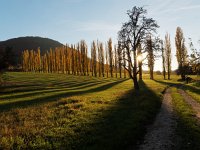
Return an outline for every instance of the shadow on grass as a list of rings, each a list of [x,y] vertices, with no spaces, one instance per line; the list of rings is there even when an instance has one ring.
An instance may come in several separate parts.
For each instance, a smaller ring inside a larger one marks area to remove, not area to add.
[[[68,108],[58,106],[67,105],[58,102],[59,105],[51,105],[49,109],[53,111],[49,126],[44,123],[43,130],[36,135],[32,135],[32,130],[24,131],[26,133],[19,132],[19,135],[13,135],[13,140],[17,136],[23,139],[25,142],[24,144],[20,143],[20,145],[13,144],[13,149],[17,146],[26,149],[36,149],[63,149],[90,150],[107,150],[136,149],[139,144],[143,139],[146,132],[146,126],[153,122],[156,115],[160,108],[162,97],[159,96],[150,89],[147,86],[143,81],[140,81],[140,93],[133,90],[129,90],[116,100],[104,102],[104,100],[99,100],[87,98],[87,103],[90,103],[90,107],[79,111],[69,112]],[[28,101],[23,101],[13,102],[6,104],[0,104],[0,111],[8,111],[13,108],[26,107],[37,104],[37,105],[59,99],[63,97],[71,96],[75,95],[75,96],[89,93],[93,93],[103,91],[111,88],[127,80],[120,80],[87,90],[58,93],[55,95],[51,95],[42,98],[38,98]],[[101,107],[97,107],[94,112],[89,108],[94,105],[101,105]],[[43,125],[43,122],[37,122]],[[121,92],[118,88],[117,92]],[[106,107],[102,107],[102,105],[106,105]],[[76,101],[72,101],[74,104]],[[34,118],[30,118],[36,121]]]
[[[174,86],[179,87],[183,85],[183,83],[181,82],[179,83],[167,82],[162,81],[158,80],[153,80],[156,82],[169,86]],[[169,81],[171,80],[166,80]]]
[[[49,93],[58,92],[62,92],[62,91],[64,92],[68,90],[79,90],[90,87],[99,85],[100,84],[104,83],[107,81],[101,82],[97,81],[99,82],[85,82],[81,84],[73,84],[70,86],[59,86],[48,88],[48,87],[43,85],[43,87],[37,87],[37,86],[33,88],[25,89],[21,88],[23,89],[17,89],[4,92],[1,93],[6,94],[10,94],[12,95],[0,96],[0,98],[4,99],[17,98],[25,98],[29,96],[34,96],[36,95],[45,93],[45,94]],[[15,95],[16,93],[18,95]],[[14,92],[15,94],[13,94]]]
[[[168,86],[173,87],[180,88],[184,90],[188,90],[195,93],[200,94],[200,90],[199,89],[192,86],[190,86],[186,84],[184,84],[184,82],[177,83],[165,82],[157,80],[154,80],[154,81]]]
[[[0,111],[8,111],[14,108],[31,106],[35,104],[40,104],[57,100],[61,98],[76,95],[78,95],[90,93],[102,91],[113,87],[114,86],[127,80],[118,80],[118,81],[110,83],[100,86],[96,88],[93,88],[88,90],[76,91],[69,92],[65,91],[61,91],[61,93],[56,93],[53,95],[48,95],[44,97],[31,99],[31,100],[12,101],[9,102],[4,104],[0,104]]]
[[[117,100],[117,102],[105,110],[103,110],[98,114],[94,114],[97,115],[96,120],[92,120],[90,124],[79,124],[80,128],[76,128],[75,132],[77,131],[78,136],[74,137],[70,137],[66,133],[64,139],[57,139],[56,137],[51,139],[54,146],[61,142],[61,147],[66,147],[66,149],[78,149],[85,150],[83,149],[99,150],[103,150],[101,149],[107,150],[136,149],[141,141],[142,141],[144,136],[146,132],[146,126],[153,122],[154,119],[159,110],[161,105],[161,101],[162,97],[160,97],[150,89],[146,85],[144,82],[140,82],[140,88],[141,86],[140,92],[136,92],[133,90],[129,91]],[[95,89],[94,91],[102,90],[106,87],[100,87],[99,89]],[[66,139],[72,139],[71,143]],[[60,147],[53,146],[55,149]],[[100,105],[102,103],[96,102]],[[54,142],[58,140],[58,143]]]
[[[73,81],[73,82],[62,83],[50,82],[49,84],[45,83],[47,84],[31,84],[25,85],[27,84],[16,85],[0,87],[0,94],[8,94],[24,92],[33,91],[38,91],[50,89],[47,87],[52,87],[51,89],[71,88],[75,89],[79,89],[89,87],[93,85],[97,85],[102,83],[106,83],[108,81],[97,81],[93,82],[89,81],[80,83],[78,82]]]
[[[189,91],[200,95],[200,90],[199,89],[192,86],[185,85],[181,88],[184,90],[189,90]]]

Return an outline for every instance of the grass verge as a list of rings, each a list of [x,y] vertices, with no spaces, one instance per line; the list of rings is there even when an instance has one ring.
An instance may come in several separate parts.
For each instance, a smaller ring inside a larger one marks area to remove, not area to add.
[[[183,89],[194,99],[199,103],[200,103],[200,85],[197,81],[196,83],[192,83],[184,86]]]
[[[200,125],[197,119],[196,117],[195,119],[195,113],[189,105],[185,102],[183,97],[178,93],[177,88],[173,87],[175,88],[171,88],[174,108],[178,118],[177,121],[177,126],[176,130],[177,134],[181,139],[179,144],[176,149],[185,150],[195,150],[200,148]]]

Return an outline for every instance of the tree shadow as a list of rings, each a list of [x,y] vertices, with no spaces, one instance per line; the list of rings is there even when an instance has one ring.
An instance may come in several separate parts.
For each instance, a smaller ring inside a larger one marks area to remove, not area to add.
[[[55,130],[50,128],[52,136],[42,134],[41,136],[47,141],[51,144],[51,149],[75,149],[79,150],[90,149],[103,150],[110,149],[108,150],[129,149],[136,149],[141,141],[143,141],[143,138],[146,132],[146,126],[152,123],[156,115],[160,108],[162,98],[155,93],[142,81],[140,81],[140,91],[138,92],[134,91],[133,89],[126,92],[113,103],[106,102],[97,100],[91,100],[90,103],[97,105],[102,105],[106,104],[108,109],[102,109],[98,111],[91,114],[91,122],[87,123],[83,122],[76,122],[76,114],[73,114],[75,127],[70,127],[70,132],[74,132],[74,137],[66,133],[68,132],[63,132],[61,137]],[[124,79],[115,81],[96,87],[91,87],[90,89],[70,92],[65,91],[44,97],[40,98],[36,98],[29,101],[15,101],[5,104],[0,104],[0,111],[5,112],[9,111],[14,108],[22,108],[37,105],[43,104],[47,102],[56,101],[61,98],[65,98],[71,96],[83,95],[83,94],[100,92],[114,87],[114,86],[119,84],[128,80],[129,79]],[[55,128],[60,128],[64,126],[57,121]],[[52,109],[58,108],[58,105],[54,105]],[[67,118],[67,115],[64,115],[63,118]],[[61,117],[55,114],[56,117]],[[38,138],[41,135],[37,135]]]
[[[153,80],[156,82],[166,85],[170,87],[174,87],[183,89],[184,90],[188,90],[195,93],[200,94],[200,90],[199,89],[192,86],[190,86],[186,84],[183,83],[185,82],[175,83],[169,82],[165,82],[157,80]]]
[[[57,84],[54,88],[54,84],[52,87],[48,88],[48,87],[43,85],[42,88],[40,85],[39,87],[37,86],[29,88],[24,89],[23,85],[21,90],[20,88],[19,90],[20,86],[18,89],[8,91],[0,92],[3,94],[11,94],[11,95],[1,96],[0,97],[2,99],[19,98],[25,98],[29,96],[33,96],[44,93],[47,94],[47,93],[60,92],[70,90],[80,90],[86,88],[93,87],[91,86],[96,86],[100,84],[106,83],[106,81],[104,82],[88,82],[80,84],[71,84],[70,86],[66,82],[67,86],[57,86]],[[14,93],[18,95],[12,95]],[[25,92],[27,93],[24,93]]]
[[[77,131],[80,133],[79,137],[74,139],[70,146],[63,142],[61,145],[69,149],[73,147],[75,149],[89,149],[100,150],[105,149],[103,150],[133,149],[137,149],[140,142],[142,142],[144,136],[146,132],[146,127],[153,122],[156,115],[160,109],[162,97],[160,97],[150,89],[147,86],[142,80],[139,84],[140,84],[140,93],[133,90],[130,90],[117,100],[117,102],[106,110],[101,111],[102,115],[98,118],[94,119],[88,126],[84,125]],[[59,141],[59,139],[54,139],[53,137],[52,141]],[[100,87],[99,90],[105,89],[104,87]],[[98,100],[96,103],[101,104]],[[67,140],[68,135],[65,135]],[[94,92],[98,91],[96,89]]]
[[[69,82],[65,83],[52,82],[52,81],[48,84],[28,84],[12,85],[1,87],[0,88],[0,94],[8,94],[24,92],[33,91],[37,91],[46,90],[50,88],[53,89],[61,89],[68,88],[79,89],[89,87],[93,85],[96,85],[108,82],[106,81],[97,81],[93,80],[95,81],[81,82],[81,83],[74,81]]]
[[[119,80],[115,82],[113,82],[100,86],[99,86],[96,88],[92,88],[87,90],[73,91],[68,92],[67,90],[61,90],[61,92],[56,93],[56,91],[54,95],[48,95],[43,97],[37,98],[37,97],[30,100],[9,101],[8,103],[4,103],[0,104],[0,111],[8,111],[14,108],[16,108],[21,107],[19,108],[31,106],[37,104],[37,105],[42,104],[48,102],[55,101],[61,98],[76,95],[80,95],[90,93],[102,91],[113,87],[114,86],[127,80],[123,79],[124,80]],[[33,95],[31,94],[27,94],[27,96]],[[99,83],[95,84],[93,85],[99,85],[97,84]]]

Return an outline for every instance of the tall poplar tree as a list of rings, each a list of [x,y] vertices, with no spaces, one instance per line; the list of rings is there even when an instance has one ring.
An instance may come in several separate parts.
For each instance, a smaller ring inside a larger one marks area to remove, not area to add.
[[[167,33],[165,36],[165,53],[166,57],[165,55],[166,59],[166,66],[167,70],[168,80],[172,79],[170,78],[171,72],[171,56],[172,58],[171,53],[171,46],[170,39],[170,35]]]
[[[113,53],[112,44],[112,40],[111,37],[108,41],[108,53],[109,57],[107,58],[109,58],[109,62],[110,72],[111,77],[113,77]]]
[[[166,57],[165,50],[165,49],[163,45],[163,40],[160,41],[161,46],[161,50],[162,62],[163,73],[164,81],[166,78],[166,62],[165,55]]]
[[[96,76],[97,78],[97,47],[95,41],[93,41],[91,46],[92,56],[92,61],[93,59],[92,64],[95,78]]]
[[[178,64],[178,70],[181,76],[181,79],[184,80],[185,80],[186,72],[187,71],[185,67],[187,66],[187,50],[185,46],[185,40],[184,38],[182,29],[179,27],[177,27],[176,32],[175,40],[176,48],[176,56]]]

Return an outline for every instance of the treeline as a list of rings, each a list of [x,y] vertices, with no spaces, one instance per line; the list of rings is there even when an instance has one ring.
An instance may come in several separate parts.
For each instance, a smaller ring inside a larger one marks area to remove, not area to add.
[[[126,71],[122,68],[122,64],[123,58],[125,59],[120,52],[116,45],[113,49],[112,39],[110,39],[104,44],[98,41],[97,42],[93,41],[91,45],[90,56],[89,55],[88,47],[85,41],[81,40],[78,44],[69,46],[69,45],[64,46],[53,49],[51,49],[42,55],[39,47],[37,51],[31,50],[24,50],[22,53],[22,67],[23,71],[28,72],[34,72],[57,73],[61,73],[77,75],[91,75],[97,77],[121,77],[119,78],[126,77]]]

